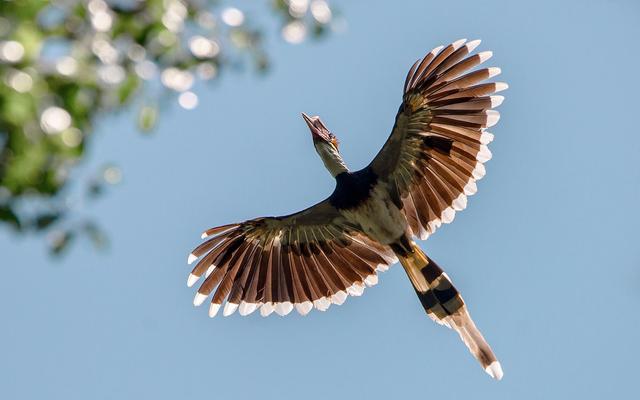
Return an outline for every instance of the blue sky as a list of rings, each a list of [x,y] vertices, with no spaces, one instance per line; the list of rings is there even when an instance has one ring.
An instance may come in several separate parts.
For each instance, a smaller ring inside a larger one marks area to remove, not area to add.
[[[480,1],[345,2],[340,7],[349,24],[346,32],[321,43],[294,47],[271,39],[269,46],[277,65],[266,78],[231,73],[216,87],[197,87],[201,105],[191,112],[175,108],[163,111],[161,126],[152,138],[136,134],[130,114],[107,117],[97,131],[85,172],[112,160],[124,169],[124,179],[101,203],[80,212],[95,216],[112,238],[109,252],[98,254],[86,243],[78,242],[63,260],[51,261],[40,238],[17,238],[0,231],[0,249],[3,277],[0,281],[0,398],[13,399],[174,399],[387,398],[596,399],[613,396],[635,397],[640,330],[640,249],[638,239],[640,187],[638,115],[640,8],[635,1]],[[462,37],[484,39],[480,50],[494,50],[492,64],[503,68],[502,79],[510,84],[491,146],[494,156],[468,208],[421,246],[449,273],[466,299],[475,320],[501,360],[506,376],[496,383],[483,372],[454,333],[427,319],[401,267],[395,266],[381,276],[379,285],[325,313],[313,311],[309,316],[208,318],[206,309],[192,307],[193,289],[186,288],[186,257],[204,228],[263,215],[275,215],[299,210],[330,194],[334,184],[315,153],[300,111],[320,115],[341,140],[341,150],[352,169],[366,165],[386,139],[399,104],[404,76],[413,61],[434,47]]]

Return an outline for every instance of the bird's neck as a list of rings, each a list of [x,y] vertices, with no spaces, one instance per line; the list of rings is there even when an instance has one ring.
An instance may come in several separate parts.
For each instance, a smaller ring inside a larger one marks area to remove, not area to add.
[[[350,171],[349,170],[339,152],[329,144],[324,143],[320,143],[316,145],[316,149],[322,160],[325,166],[332,176],[335,177],[342,173]]]

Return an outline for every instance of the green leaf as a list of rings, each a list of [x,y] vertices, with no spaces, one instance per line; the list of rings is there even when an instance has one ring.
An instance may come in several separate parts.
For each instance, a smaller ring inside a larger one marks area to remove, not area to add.
[[[34,217],[21,215],[17,210],[28,209],[35,196],[46,210],[57,210],[69,180],[78,179],[71,169],[82,162],[91,143],[94,124],[108,120],[111,113],[127,111],[127,104],[142,104],[136,117],[140,131],[149,132],[155,128],[159,119],[159,104],[195,83],[184,81],[176,87],[163,72],[171,68],[190,72],[198,79],[206,80],[221,76],[226,69],[241,70],[245,67],[254,67],[255,74],[269,72],[270,60],[264,46],[265,26],[256,26],[249,14],[241,26],[231,27],[218,22],[223,5],[216,1],[183,1],[184,10],[178,2],[159,0],[140,2],[104,1],[95,8],[109,7],[107,18],[96,18],[96,11],[89,1],[0,0],[0,14],[3,24],[0,40],[16,41],[11,52],[14,56],[0,60],[0,223],[27,232],[46,230],[62,225],[70,213],[45,212]],[[74,236],[88,234],[96,247],[106,242],[106,236],[96,227],[79,227],[55,233],[52,240],[51,254],[62,254]],[[272,5],[272,16],[282,27],[295,19],[320,35],[324,27],[315,26],[311,15],[291,15],[288,0],[264,0]],[[198,68],[204,61],[193,53],[191,37],[196,34],[209,38],[219,46],[206,62],[212,68]],[[88,197],[99,197],[107,188],[101,178],[95,178],[88,186]],[[42,121],[42,114],[52,107],[60,107],[67,112]],[[117,182],[118,176],[105,175],[106,182]]]
[[[46,171],[45,164],[48,155],[46,145],[42,139],[34,143],[27,141],[23,142],[21,147],[16,148],[12,157],[8,159],[2,184],[9,189],[12,193],[17,194],[24,192],[27,188],[37,186],[40,181],[43,171]]]
[[[129,74],[122,85],[120,87],[118,91],[118,95],[120,104],[124,104],[131,96],[136,90],[139,86],[140,81],[135,74]]]
[[[138,117],[138,125],[141,130],[145,132],[151,131],[155,126],[157,121],[158,113],[156,106],[145,106],[140,109]]]
[[[5,222],[14,227],[15,229],[20,230],[22,229],[21,223],[17,215],[10,206],[6,205],[0,205],[0,220]]]

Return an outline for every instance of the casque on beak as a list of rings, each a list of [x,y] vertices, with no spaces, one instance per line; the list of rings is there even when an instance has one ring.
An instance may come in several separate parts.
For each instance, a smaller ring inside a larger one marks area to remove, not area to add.
[[[307,124],[312,133],[312,134],[320,136],[319,135],[318,130],[314,124],[314,123],[313,119],[303,112],[304,113],[301,113],[303,118]]]
[[[306,113],[301,113],[305,121],[314,135],[318,136],[323,139],[327,141],[329,132],[327,128],[318,116],[310,117]]]

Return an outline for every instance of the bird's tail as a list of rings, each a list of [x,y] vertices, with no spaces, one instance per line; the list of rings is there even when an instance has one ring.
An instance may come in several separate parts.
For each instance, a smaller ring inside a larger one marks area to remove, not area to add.
[[[477,359],[488,374],[499,381],[503,375],[502,369],[491,348],[475,325],[459,292],[453,285],[446,273],[413,242],[411,242],[411,251],[397,252],[402,254],[397,254],[400,261],[407,273],[424,308],[431,319],[440,324],[444,325],[457,331],[463,341],[473,355]]]

